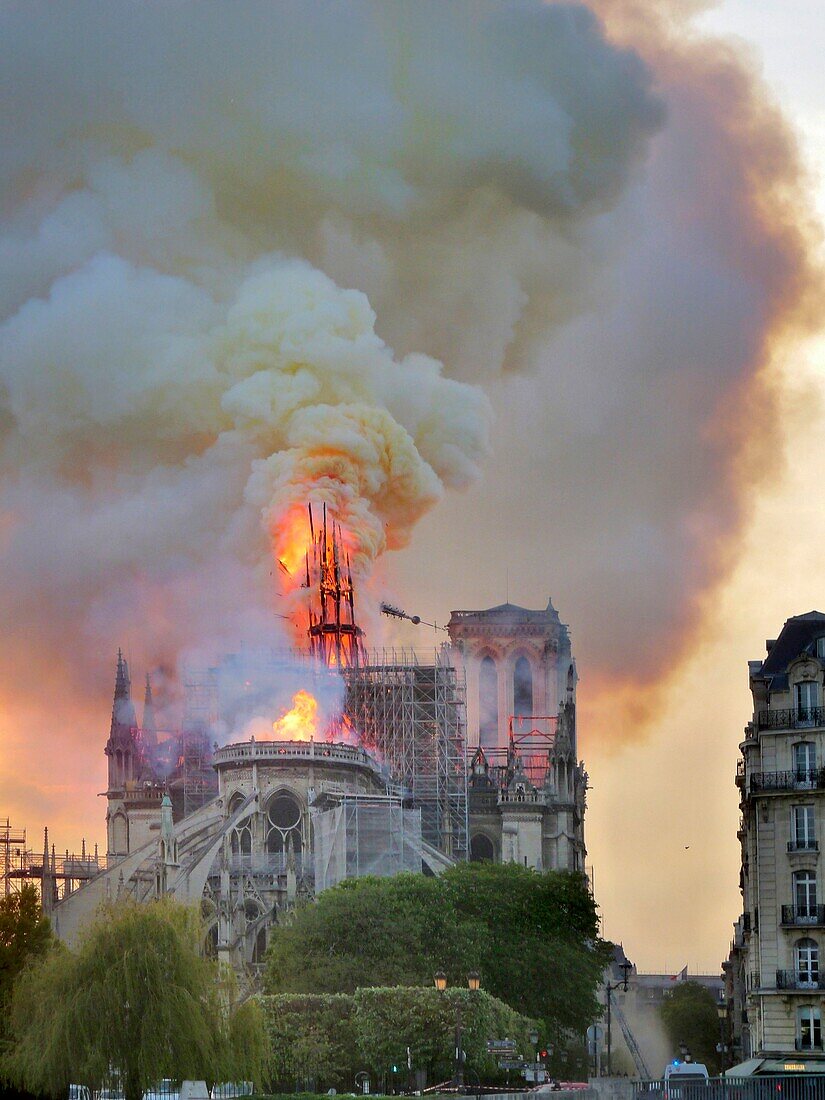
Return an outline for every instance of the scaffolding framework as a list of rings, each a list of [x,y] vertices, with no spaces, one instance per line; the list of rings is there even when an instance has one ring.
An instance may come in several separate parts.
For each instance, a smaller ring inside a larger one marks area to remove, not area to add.
[[[356,669],[343,670],[346,687],[345,713],[359,735],[364,748],[376,754],[397,782],[401,783],[414,805],[421,809],[421,830],[423,839],[454,859],[466,859],[468,846],[467,761],[464,719],[464,685],[460,674],[438,653],[431,663],[421,663],[414,654],[393,652],[391,661],[385,653]]]
[[[47,831],[42,849],[34,850],[27,841],[26,830],[13,827],[8,817],[5,822],[0,822],[0,841],[3,845],[3,892],[5,897],[18,893],[25,884],[33,885],[42,895],[45,884],[47,894],[43,899],[44,906],[48,907],[68,896],[107,867],[107,858],[99,855],[97,845],[88,850],[84,839],[80,853],[57,854],[54,845],[49,846]]]
[[[312,819],[314,838],[314,883],[316,895],[345,879],[373,876],[384,877],[407,871],[415,872],[421,870],[421,811],[404,804],[401,798],[391,795],[342,795],[331,805],[312,810]]]

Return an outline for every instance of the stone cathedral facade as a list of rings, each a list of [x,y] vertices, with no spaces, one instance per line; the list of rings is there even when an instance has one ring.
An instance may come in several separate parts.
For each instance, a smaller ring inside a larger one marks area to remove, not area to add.
[[[466,690],[467,740],[472,756],[469,781],[470,858],[520,862],[533,868],[585,871],[584,817],[586,801],[587,775],[577,755],[576,718],[577,675],[568,628],[561,621],[551,600],[543,610],[530,610],[508,603],[482,611],[453,611],[448,627],[455,663],[463,671]]]

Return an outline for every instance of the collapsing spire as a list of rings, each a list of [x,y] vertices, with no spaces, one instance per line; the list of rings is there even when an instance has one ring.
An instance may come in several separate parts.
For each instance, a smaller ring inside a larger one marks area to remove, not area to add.
[[[317,586],[309,611],[309,644],[311,654],[326,665],[343,668],[360,666],[364,655],[363,632],[355,621],[354,604],[354,589],[348,555],[345,550],[340,526],[333,521],[328,530],[326,503],[324,504],[322,526],[316,535],[312,507],[308,504],[311,549],[306,556],[306,587],[311,590],[313,586]]]

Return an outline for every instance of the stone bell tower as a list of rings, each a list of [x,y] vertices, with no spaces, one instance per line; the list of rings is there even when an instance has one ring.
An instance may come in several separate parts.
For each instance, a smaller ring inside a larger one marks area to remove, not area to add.
[[[583,765],[577,761],[576,698],[577,675],[569,633],[550,600],[544,610],[531,610],[508,603],[481,611],[454,611],[448,624],[453,663],[464,675],[466,685],[467,743],[473,753],[469,785],[470,858],[520,863],[531,868],[585,871],[584,818],[587,778]]]
[[[577,678],[568,629],[561,621],[551,601],[544,610],[531,610],[507,603],[482,611],[453,611],[447,628],[452,645],[454,665],[464,673],[467,696],[467,736],[470,747],[506,749],[509,740],[510,720],[535,716],[556,716],[571,691],[574,704]],[[577,751],[574,738],[571,751]]]

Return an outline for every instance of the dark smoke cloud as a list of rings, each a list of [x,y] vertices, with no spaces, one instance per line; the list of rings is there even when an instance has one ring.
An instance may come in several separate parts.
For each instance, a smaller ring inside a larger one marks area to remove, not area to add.
[[[797,163],[786,130],[736,56],[688,39],[685,25],[636,18],[628,5],[427,2],[405,4],[83,4],[8,7],[2,15],[0,306],[2,612],[10,626],[0,647],[0,683],[23,742],[47,723],[50,708],[19,710],[46,685],[52,699],[94,700],[103,725],[112,650],[125,641],[135,670],[246,636],[277,640],[267,504],[313,462],[276,457],[333,424],[370,537],[369,555],[405,541],[420,520],[410,548],[388,568],[401,598],[432,614],[503,600],[507,574],[512,598],[541,606],[551,587],[594,684],[656,677],[689,635],[697,600],[717,578],[746,501],[743,457],[754,433],[772,441],[767,351],[798,312],[811,278]],[[476,487],[426,513],[449,488],[471,485],[487,452],[488,397],[495,415],[491,462]],[[364,449],[353,423],[370,424],[371,447]],[[98,760],[101,727],[82,750]]]

